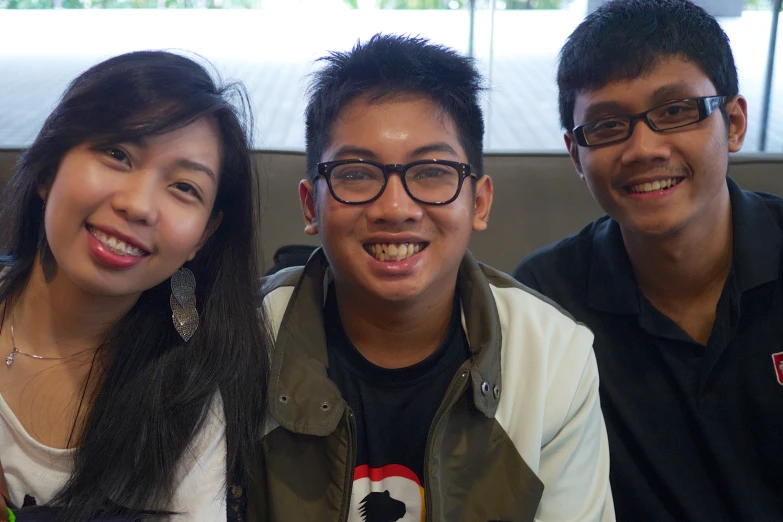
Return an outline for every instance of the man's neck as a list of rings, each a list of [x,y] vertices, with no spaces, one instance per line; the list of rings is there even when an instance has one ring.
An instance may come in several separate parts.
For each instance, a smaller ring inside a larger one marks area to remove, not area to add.
[[[448,330],[453,307],[456,284],[445,291],[439,289],[438,295],[428,299],[417,298],[411,302],[386,302],[348,287],[342,286],[335,282],[335,288],[339,313],[345,332],[358,351],[370,362],[383,368],[401,368],[411,366],[425,359],[435,352],[444,340]]]
[[[5,312],[5,325],[13,324],[19,350],[49,357],[69,355],[81,350],[96,347],[102,343],[107,332],[120,318],[126,314],[137,300],[139,296],[119,297],[109,297],[95,296],[80,289],[59,270],[52,282],[46,283],[40,266],[36,264],[26,287]]]
[[[730,199],[727,190],[715,203],[709,215],[700,216],[684,226],[674,234],[663,237],[646,237],[623,230],[623,238],[640,290],[653,305],[676,322],[695,339],[705,343],[711,329],[716,307],[726,279],[731,269],[733,240]]]

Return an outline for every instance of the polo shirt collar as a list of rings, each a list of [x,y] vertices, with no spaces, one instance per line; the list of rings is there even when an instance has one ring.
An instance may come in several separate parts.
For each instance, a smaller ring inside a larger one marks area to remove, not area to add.
[[[729,178],[728,183],[732,209],[733,233],[733,269],[738,279],[739,289],[743,292],[777,279],[779,274],[781,242],[783,242],[783,235],[773,216],[759,195],[753,192],[741,190],[735,182]]]
[[[606,218],[597,223],[593,236],[592,252],[588,288],[588,306],[599,311],[618,314],[639,314],[639,292],[630,261],[625,248],[619,224],[614,219]]]

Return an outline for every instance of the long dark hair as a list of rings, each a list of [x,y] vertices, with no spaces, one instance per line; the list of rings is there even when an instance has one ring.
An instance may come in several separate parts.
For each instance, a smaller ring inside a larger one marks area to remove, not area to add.
[[[51,186],[63,155],[75,146],[88,142],[113,143],[137,140],[181,128],[203,117],[212,119],[219,129],[222,157],[214,215],[222,213],[221,224],[188,266],[196,276],[200,328],[186,344],[172,327],[168,280],[144,292],[133,307],[111,330],[90,371],[100,376],[96,391],[86,397],[87,414],[81,426],[73,426],[77,436],[72,477],[51,502],[63,520],[87,520],[99,514],[139,513],[149,509],[164,511],[172,495],[179,461],[190,456],[186,450],[203,424],[214,398],[219,394],[225,415],[228,482],[241,486],[249,485],[265,423],[269,339],[257,296],[258,258],[257,237],[258,199],[257,182],[250,154],[249,131],[252,121],[247,95],[239,83],[219,88],[205,68],[189,58],[172,53],[148,51],[122,55],[97,64],[74,80],[21,159],[0,200],[0,254],[0,303],[18,294],[26,285],[35,263],[43,205],[36,189]]]

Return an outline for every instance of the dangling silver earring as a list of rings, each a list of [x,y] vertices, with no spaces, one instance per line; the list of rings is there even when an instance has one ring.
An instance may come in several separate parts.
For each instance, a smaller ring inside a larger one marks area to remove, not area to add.
[[[46,201],[43,201],[42,209],[41,222],[38,241],[39,260],[45,280],[47,283],[51,282],[54,277],[56,270],[56,262],[48,244],[45,229],[45,209]]]
[[[187,268],[183,267],[176,272],[171,277],[171,287],[172,293],[170,297],[170,304],[172,311],[172,318],[173,324],[176,330],[185,342],[189,340],[198,328],[199,324],[199,319],[196,307],[196,299],[195,295],[196,281],[193,272]]]

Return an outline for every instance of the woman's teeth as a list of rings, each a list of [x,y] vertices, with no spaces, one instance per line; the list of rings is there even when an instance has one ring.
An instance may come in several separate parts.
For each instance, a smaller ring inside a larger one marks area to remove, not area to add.
[[[101,242],[105,246],[115,254],[125,256],[133,256],[140,257],[146,254],[146,252],[138,248],[125,243],[125,242],[91,227],[88,227],[89,232]]]
[[[401,243],[397,244],[371,244],[364,246],[369,254],[381,261],[400,261],[408,258],[418,253],[426,247],[426,243]]]

